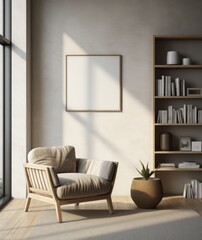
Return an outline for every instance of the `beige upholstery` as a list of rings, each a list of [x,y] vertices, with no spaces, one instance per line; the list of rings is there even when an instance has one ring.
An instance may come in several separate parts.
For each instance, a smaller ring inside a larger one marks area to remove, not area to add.
[[[76,173],[78,174],[72,173],[63,173],[58,175],[59,179],[61,185],[56,189],[56,193],[58,198],[61,199],[71,199],[78,198],[89,197],[106,194],[110,192],[111,188],[111,183],[108,181],[102,178],[93,175],[81,173]]]
[[[108,161],[99,161],[88,159],[77,159],[77,172],[82,173],[90,174],[106,179],[106,180],[111,181],[113,177],[114,172],[116,167],[116,165],[114,162]]]
[[[56,208],[57,217],[59,222],[62,222],[62,218],[60,206],[64,204],[75,203],[104,199],[108,200],[107,201],[110,213],[112,213],[113,207],[111,199],[111,195],[113,188],[117,170],[118,163],[107,161],[101,161],[85,159],[80,158],[76,160],[74,147],[70,146],[64,146],[60,147],[46,147],[36,148],[30,151],[28,155],[28,159],[30,163],[25,164],[25,170],[28,194],[25,209],[27,212],[32,198],[48,202],[54,204]]]
[[[70,146],[60,146],[58,147],[39,147],[31,150],[28,155],[28,161],[31,163],[46,165],[54,167],[56,173],[71,172],[76,172],[76,164],[75,151],[74,147]]]

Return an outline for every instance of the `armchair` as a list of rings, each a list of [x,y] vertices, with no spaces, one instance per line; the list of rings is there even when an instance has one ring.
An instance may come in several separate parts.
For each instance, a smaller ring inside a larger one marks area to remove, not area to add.
[[[61,205],[74,203],[78,205],[81,202],[92,201],[106,199],[110,214],[112,214],[113,208],[111,197],[116,175],[118,164],[118,162],[102,161],[78,158],[75,157],[75,149],[71,146],[63,146],[59,147],[44,147],[32,149],[28,155],[28,159],[29,163],[24,164],[27,188],[27,197],[25,207],[25,211],[28,211],[31,199],[35,199],[47,202],[55,205],[58,222],[62,222]]]

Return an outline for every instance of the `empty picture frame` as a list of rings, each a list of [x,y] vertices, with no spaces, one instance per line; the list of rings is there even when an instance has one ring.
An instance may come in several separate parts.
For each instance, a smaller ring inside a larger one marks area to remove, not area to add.
[[[118,112],[122,111],[122,60],[121,55],[66,55],[66,110],[73,112]]]

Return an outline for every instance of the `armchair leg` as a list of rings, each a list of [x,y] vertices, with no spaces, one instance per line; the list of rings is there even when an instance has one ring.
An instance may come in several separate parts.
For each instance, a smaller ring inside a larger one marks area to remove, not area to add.
[[[113,212],[113,206],[111,197],[110,195],[107,199],[108,209],[109,207],[109,213],[112,214]]]
[[[62,215],[60,205],[57,201],[55,204],[57,218],[59,223],[63,222],[62,221]]]
[[[27,212],[29,208],[31,200],[31,198],[29,197],[27,197],[26,200],[24,211]]]

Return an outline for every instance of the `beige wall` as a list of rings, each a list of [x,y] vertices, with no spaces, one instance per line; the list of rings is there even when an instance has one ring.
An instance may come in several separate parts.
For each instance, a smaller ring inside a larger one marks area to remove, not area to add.
[[[12,166],[12,196],[17,198],[21,197],[25,197],[26,193],[25,180],[23,165],[26,161],[27,157],[27,153],[30,148],[30,118],[31,110],[30,99],[31,99],[30,92],[30,39],[30,10],[30,0],[16,0],[12,2]]]
[[[131,179],[138,175],[135,167],[140,167],[139,161],[148,162],[152,168],[152,114],[151,110],[152,88],[151,82],[152,72],[152,34],[201,34],[202,30],[201,19],[202,1],[177,0],[140,0],[62,0],[33,0],[32,5],[32,147],[42,146],[63,145],[67,144],[75,146],[78,157],[84,157],[116,161],[120,162],[114,194],[119,195],[129,195]],[[96,54],[121,54],[123,58],[123,113],[69,113],[65,111],[65,54]]]

